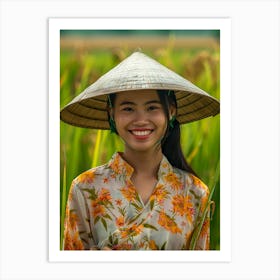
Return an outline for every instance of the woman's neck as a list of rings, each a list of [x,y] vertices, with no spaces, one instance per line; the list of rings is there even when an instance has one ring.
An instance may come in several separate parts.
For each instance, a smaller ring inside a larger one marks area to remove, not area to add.
[[[122,154],[124,159],[134,168],[134,175],[138,175],[140,174],[146,177],[157,177],[157,174],[159,166],[163,156],[161,149],[158,149],[158,150],[150,152],[139,152],[124,150],[126,151]]]

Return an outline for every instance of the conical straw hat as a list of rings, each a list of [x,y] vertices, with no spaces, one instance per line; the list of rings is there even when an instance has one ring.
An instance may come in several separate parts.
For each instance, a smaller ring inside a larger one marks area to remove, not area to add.
[[[105,129],[109,129],[109,125],[107,113],[107,95],[111,93],[116,93],[126,91],[145,89],[168,90],[174,90],[178,105],[177,112],[177,119],[180,124],[188,123],[218,114],[220,106],[219,101],[214,98],[187,80],[141,52],[135,52],[133,53],[87,88],[62,109],[60,115],[61,120],[72,125],[86,128]]]

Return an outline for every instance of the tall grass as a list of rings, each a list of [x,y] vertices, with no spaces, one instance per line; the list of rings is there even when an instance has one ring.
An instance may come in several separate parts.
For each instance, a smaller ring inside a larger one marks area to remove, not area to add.
[[[60,129],[61,152],[60,163],[61,168],[60,172],[61,214],[61,245],[63,240],[63,226],[65,211],[65,207],[70,186],[73,179],[82,172],[92,167],[106,163],[111,157],[114,152],[123,150],[123,143],[116,135],[107,131],[79,128],[61,122]],[[220,156],[220,116],[214,118],[209,118],[193,123],[182,125],[181,132],[181,144],[187,160],[203,181],[211,188],[216,186],[212,198],[215,204],[215,212],[212,219],[210,249],[219,250],[220,246],[220,180],[216,173]],[[68,103],[71,99],[94,81],[121,61],[125,57],[133,51],[128,49],[119,51],[103,50],[86,51],[82,49],[78,51],[65,50],[61,49],[61,93],[60,98],[62,107]],[[185,77],[215,97],[219,99],[219,49],[175,49],[171,41],[170,45],[164,49],[156,48],[143,51],[179,74]]]

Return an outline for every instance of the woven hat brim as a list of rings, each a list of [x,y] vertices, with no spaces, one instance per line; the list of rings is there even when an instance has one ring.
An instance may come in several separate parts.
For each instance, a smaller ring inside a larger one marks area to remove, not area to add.
[[[220,102],[201,89],[194,85],[190,82],[154,60],[141,53],[134,53],[100,78],[94,83],[86,89],[61,110],[60,118],[65,122],[78,127],[101,129],[109,129],[107,109],[107,95],[111,93],[115,93],[127,91],[147,89],[160,90],[174,90],[177,101],[177,119],[180,124],[188,123],[208,117],[217,115],[220,110]]]
[[[65,122],[72,125],[80,127],[88,128],[103,129],[109,129],[109,126],[107,110],[107,95],[104,95],[97,98],[90,98],[76,102],[65,107],[61,112],[61,119]],[[188,123],[212,116],[214,116],[218,114],[220,110],[219,107],[219,102],[212,98],[206,98],[205,96],[181,91],[174,91],[177,99],[177,119],[180,124]]]

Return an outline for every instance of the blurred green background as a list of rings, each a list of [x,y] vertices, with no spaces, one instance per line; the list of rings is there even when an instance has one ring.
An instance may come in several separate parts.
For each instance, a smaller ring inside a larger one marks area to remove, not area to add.
[[[187,79],[219,100],[220,94],[220,57],[219,30],[62,30],[60,40],[60,106],[63,107],[87,87],[129,55],[136,50],[141,50],[148,55]],[[61,246],[63,239],[63,224],[68,193],[72,180],[81,173],[93,167],[106,163],[115,151],[123,151],[123,145],[117,136],[108,131],[79,128],[60,122],[60,204],[61,230],[60,234]],[[181,126],[181,143],[186,159],[200,177],[211,189],[215,184],[215,191],[212,199],[215,203],[215,210],[212,214],[211,229],[210,250],[220,250],[220,179],[214,180],[215,172],[219,166],[220,152],[220,115]]]

